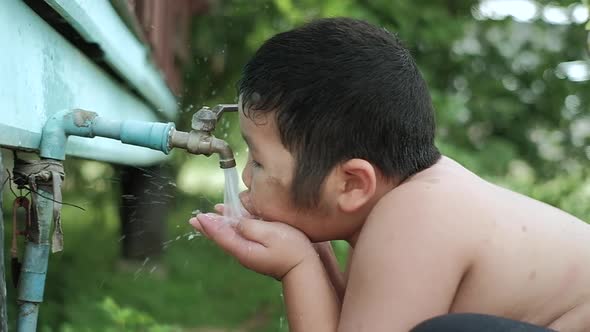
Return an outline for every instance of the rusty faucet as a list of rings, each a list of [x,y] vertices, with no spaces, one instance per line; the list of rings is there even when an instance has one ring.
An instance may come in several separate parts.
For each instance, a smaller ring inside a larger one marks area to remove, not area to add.
[[[191,125],[192,129],[190,132],[184,132],[173,129],[170,132],[170,137],[169,142],[170,148],[182,148],[193,154],[200,154],[208,156],[214,153],[219,155],[220,167],[224,169],[236,166],[233,152],[228,143],[221,139],[215,137],[211,132],[214,130],[218,120],[224,112],[234,112],[238,110],[238,104],[220,104],[211,109],[205,106],[195,113],[193,116]]]

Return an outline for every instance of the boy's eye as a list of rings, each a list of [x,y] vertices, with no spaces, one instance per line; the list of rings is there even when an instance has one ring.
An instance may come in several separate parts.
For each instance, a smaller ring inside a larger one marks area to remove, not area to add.
[[[251,160],[251,163],[252,167],[257,168],[261,168],[262,166],[261,164],[254,160]]]

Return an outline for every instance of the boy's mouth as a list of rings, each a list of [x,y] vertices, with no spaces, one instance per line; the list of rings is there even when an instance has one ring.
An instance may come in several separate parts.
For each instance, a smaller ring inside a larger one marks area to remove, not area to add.
[[[254,216],[258,216],[258,214],[256,210],[253,206],[252,202],[250,198],[250,194],[249,190],[246,190],[239,193],[239,198],[243,207],[250,215]]]

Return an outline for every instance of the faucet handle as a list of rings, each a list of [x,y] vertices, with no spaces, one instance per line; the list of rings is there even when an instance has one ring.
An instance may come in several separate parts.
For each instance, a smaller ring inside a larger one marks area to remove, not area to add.
[[[210,132],[214,130],[218,119],[219,119],[224,112],[234,112],[238,110],[238,104],[220,104],[211,109],[206,106],[203,107],[193,115],[191,126],[193,130],[203,131]]]
[[[198,111],[193,115],[192,119],[191,126],[193,130],[209,132],[214,131],[217,120],[216,114],[208,107],[204,106]]]
[[[216,106],[215,106],[212,111],[216,114],[217,119],[219,119],[223,113],[224,112],[237,112],[238,110],[238,105],[236,104],[220,104]]]

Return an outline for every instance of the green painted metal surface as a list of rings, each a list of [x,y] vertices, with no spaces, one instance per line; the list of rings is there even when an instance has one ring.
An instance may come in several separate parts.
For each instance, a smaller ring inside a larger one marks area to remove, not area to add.
[[[134,36],[112,6],[109,1],[85,0],[44,0],[81,34],[86,41],[98,44],[104,53],[105,60],[123,77],[161,112],[165,114],[170,121],[175,117],[176,101],[165,84],[159,72],[155,71],[149,55],[149,50]]]
[[[6,177],[5,172],[0,172],[0,332],[7,332],[7,312],[6,307],[7,301],[6,297],[7,295],[5,279],[4,256],[4,227],[3,212],[1,211],[3,195],[2,196],[2,191],[4,182]],[[2,165],[2,154],[0,150],[0,165]]]
[[[129,87],[112,78],[60,35],[22,1],[2,1],[0,13],[0,44],[4,46],[0,56],[0,146],[22,150],[38,150],[42,129],[48,117],[59,111],[76,108],[91,110],[108,119],[121,120],[157,121],[161,119],[154,107],[130,92]],[[67,144],[66,153],[77,157],[131,165],[146,165],[156,163],[166,158],[164,153],[140,147],[136,147],[105,138],[94,138],[70,137]],[[79,10],[99,10],[100,6],[90,7],[92,3],[100,3],[104,6],[109,5],[107,1],[70,2],[80,4]],[[99,32],[88,31],[92,33],[102,34],[119,33],[116,29]],[[120,53],[121,59],[112,61],[124,61],[125,55]],[[105,17],[105,25],[109,22]]]

